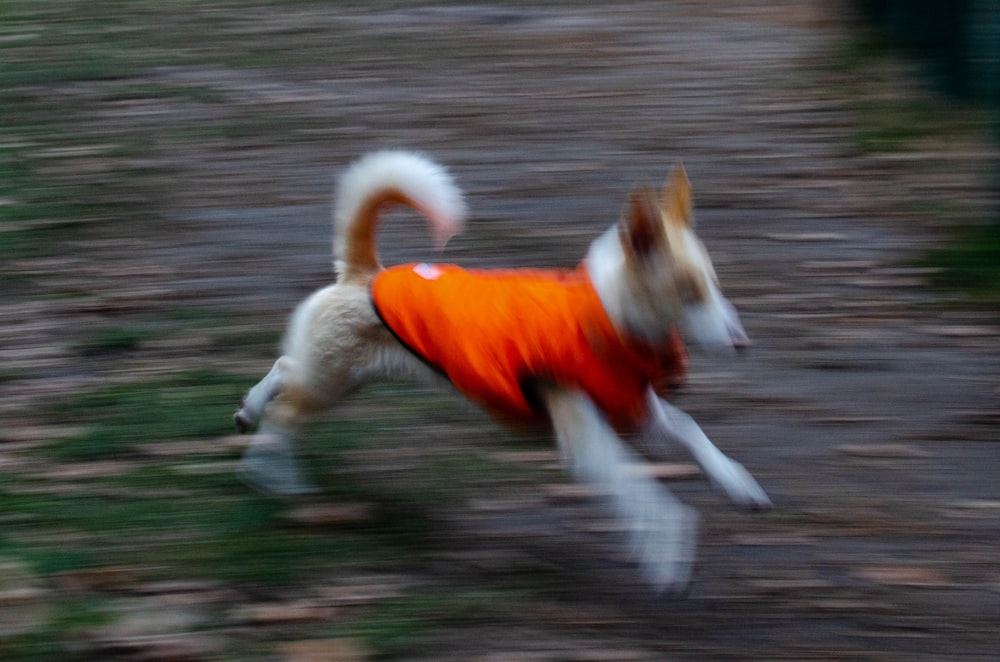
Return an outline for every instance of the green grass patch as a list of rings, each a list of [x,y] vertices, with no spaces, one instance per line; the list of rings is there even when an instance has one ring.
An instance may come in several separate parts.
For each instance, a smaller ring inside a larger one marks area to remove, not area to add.
[[[941,134],[942,127],[949,125],[953,119],[947,104],[933,102],[929,100],[904,100],[893,98],[882,100],[865,100],[858,104],[857,111],[860,116],[860,125],[855,135],[856,146],[862,151],[867,153],[890,152],[901,152],[910,149],[916,141],[931,138]]]
[[[170,98],[215,104],[223,97],[205,86],[163,86],[138,79],[156,68],[195,62],[198,44],[211,32],[213,11],[202,14],[204,4],[185,0],[116,2],[111,0],[85,3],[66,1],[0,0],[0,155],[0,262],[55,255],[66,240],[78,237],[83,224],[131,219],[150,214],[140,207],[148,197],[135,187],[142,173],[134,168],[135,156],[149,154],[150,137],[141,127],[104,126],[96,139],[90,128],[100,104],[137,98]]]
[[[842,40],[832,48],[824,70],[835,78],[827,86],[840,97],[848,97],[856,114],[857,126],[853,140],[855,147],[866,153],[897,153],[913,149],[922,141],[930,139],[968,138],[989,133],[989,118],[986,112],[971,105],[918,87],[910,88],[900,85],[900,81],[917,75],[915,65],[877,31],[858,29],[852,36]]]
[[[266,329],[234,317],[192,309],[166,309],[152,314],[146,313],[117,317],[95,327],[82,330],[73,341],[73,348],[85,356],[100,356],[142,349],[145,344],[158,340],[191,337],[201,344],[208,342],[215,351],[237,351],[244,356],[248,354],[264,354],[270,357],[275,355],[282,333],[280,328]]]
[[[60,253],[65,241],[79,236],[81,229],[93,224],[133,217],[134,202],[125,182],[135,175],[113,165],[113,160],[138,148],[128,145],[95,143],[91,140],[72,136],[51,125],[28,124],[17,126],[18,118],[12,116],[0,97],[0,122],[7,122],[7,132],[0,130],[0,271],[7,260],[47,257]],[[108,163],[106,171],[83,177],[70,164],[76,151],[85,155],[78,158],[102,159]],[[57,151],[45,153],[50,148]]]
[[[10,382],[21,380],[30,377],[31,371],[26,369],[10,368],[0,368],[0,385]]]
[[[919,68],[876,31],[859,30],[833,48],[825,70],[834,78],[827,87],[842,97],[846,96],[856,112],[856,128],[852,140],[854,147],[866,154],[898,154],[961,144],[974,145],[1000,137],[1000,120],[986,108],[916,87],[900,86],[900,80],[918,75]],[[983,218],[960,198],[943,199],[924,192],[908,201],[906,210],[939,223],[947,222],[955,228],[955,238],[942,248],[931,252],[920,264],[937,270],[933,280],[936,285],[967,295],[970,302],[996,303],[1000,297],[1000,211],[993,211],[993,218]],[[929,159],[918,167],[948,178],[957,166],[945,159]],[[987,165],[982,176],[995,180],[997,175]],[[995,185],[995,181],[982,181],[983,186]]]
[[[68,598],[64,596],[57,602],[49,601],[48,606],[49,611],[47,624],[29,633],[5,637],[0,637],[0,658],[6,662],[37,662],[47,660],[57,660],[76,659],[68,656],[64,640],[70,633],[106,623],[108,618],[104,600],[89,598]]]
[[[105,566],[149,567],[151,575],[169,579],[178,575],[260,585],[283,585],[305,578],[337,564],[354,564],[362,560],[369,566],[396,556],[412,538],[410,523],[401,528],[381,517],[361,528],[295,526],[284,517],[289,505],[281,500],[255,495],[231,473],[225,480],[208,480],[181,490],[166,474],[159,479],[143,473],[121,476],[113,482],[133,490],[117,495],[101,480],[93,492],[63,496],[47,494],[21,494],[9,488],[3,497],[7,511],[19,514],[19,521],[8,523],[0,540],[0,555],[22,559],[40,575]],[[178,492],[170,497],[156,495],[163,490]],[[150,496],[140,496],[144,489]]]
[[[64,461],[83,461],[116,457],[127,455],[136,444],[220,436],[232,432],[231,416],[240,398],[253,380],[243,377],[205,371],[195,371],[177,375],[162,381],[111,386],[53,406],[50,412],[51,420],[87,427],[87,432],[59,442],[48,450],[52,457]]]
[[[42,630],[26,634],[0,638],[0,658],[7,662],[38,662],[44,660],[54,660],[65,659],[66,651],[59,635],[65,634],[65,628],[47,627]]]
[[[119,352],[137,349],[142,344],[154,336],[151,332],[132,328],[113,327],[91,331],[78,341],[77,350],[87,355],[96,355]]]
[[[381,658],[391,658],[413,652],[427,635],[436,628],[452,627],[487,622],[499,616],[510,617],[516,608],[517,601],[513,591],[499,589],[427,588],[377,603],[333,630],[334,636],[360,639]]]
[[[427,495],[445,490],[433,466],[413,471],[407,482],[385,490],[359,476],[329,473],[323,467],[336,467],[338,453],[368,444],[389,445],[394,424],[412,423],[413,410],[404,406],[381,417],[385,428],[352,418],[310,424],[302,454],[306,468],[322,486],[324,500],[371,503],[372,515],[362,521],[335,525],[306,525],[288,519],[289,502],[254,493],[238,479],[235,449],[210,446],[217,437],[231,434],[231,412],[252,379],[206,371],[193,371],[146,383],[107,386],[52,407],[47,420],[85,426],[84,432],[34,451],[34,465],[42,477],[7,475],[0,484],[5,513],[0,538],[0,555],[21,559],[42,575],[88,568],[122,565],[155,567],[164,577],[191,576],[254,585],[289,585],[339,566],[374,568],[417,560],[433,525],[423,514]],[[98,460],[122,460],[109,474],[45,479],[45,467],[81,467]],[[207,444],[191,454],[149,454],[156,443],[199,440]],[[376,412],[396,395],[375,388],[373,399]]]
[[[965,293],[974,301],[990,304],[1000,301],[1000,221],[972,228],[960,233],[950,246],[931,252],[924,264],[939,270],[933,279],[938,285]]]
[[[121,101],[151,99],[177,99],[209,104],[217,104],[222,103],[226,100],[226,96],[218,91],[206,86],[164,85],[148,82],[124,82],[108,89],[103,96],[103,101]]]

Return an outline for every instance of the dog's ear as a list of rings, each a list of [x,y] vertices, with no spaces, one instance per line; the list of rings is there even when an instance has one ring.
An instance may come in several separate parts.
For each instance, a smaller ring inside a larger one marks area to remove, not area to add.
[[[639,258],[645,258],[663,250],[667,240],[655,191],[647,185],[641,184],[632,190],[629,196],[626,210],[619,226],[623,244],[630,254]]]
[[[668,177],[661,194],[660,201],[664,211],[672,221],[691,227],[693,223],[693,203],[691,186],[682,162],[678,162]]]

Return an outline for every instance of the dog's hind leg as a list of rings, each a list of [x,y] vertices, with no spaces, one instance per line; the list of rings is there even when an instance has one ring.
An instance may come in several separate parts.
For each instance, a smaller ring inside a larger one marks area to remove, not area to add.
[[[772,505],[771,500],[750,473],[740,464],[727,456],[713,444],[694,419],[684,412],[658,397],[651,389],[647,395],[651,416],[642,435],[645,444],[655,447],[665,440],[674,441],[687,449],[712,483],[725,493],[735,505],[752,509],[769,509]]]
[[[296,455],[293,437],[288,431],[263,428],[254,435],[251,442],[246,448],[240,461],[240,476],[252,487],[262,492],[287,496],[306,494],[317,490],[303,478]]]
[[[276,361],[267,375],[251,388],[241,403],[240,409],[234,414],[234,424],[238,432],[244,433],[257,424],[270,403],[280,392],[287,380],[287,376],[291,371],[291,358],[283,356]]]
[[[609,494],[613,511],[626,525],[631,542],[647,579],[659,590],[680,591],[686,586],[694,556],[698,518],[693,510],[682,504],[659,482],[642,470],[643,461],[620,441],[612,428],[585,394],[552,389],[544,394],[555,433],[566,464],[575,478],[588,483]]]
[[[295,382],[298,377],[294,360],[286,355],[279,358],[265,377],[248,391],[233,419],[238,432],[244,433],[263,419],[260,429],[253,435],[243,454],[240,464],[241,477],[253,487],[264,492],[286,495],[302,494],[314,491],[313,487],[303,478],[297,462],[294,441],[303,416],[321,408],[317,400]]]
[[[244,451],[240,464],[241,477],[255,488],[265,492],[283,495],[297,495],[317,491],[303,476],[296,455],[295,440],[302,422],[307,415],[323,408],[322,403],[296,384],[286,382],[281,385],[280,393],[270,395],[275,401],[268,409],[260,428]]]
[[[310,417],[328,409],[365,382],[374,369],[366,370],[379,354],[381,346],[375,339],[392,339],[382,326],[372,308],[366,287],[335,285],[317,291],[298,306],[293,314],[283,343],[284,353],[271,370],[247,395],[241,408],[234,417],[238,429],[246,429],[260,420],[260,428],[245,451],[241,466],[243,477],[252,485],[264,491],[294,495],[312,490],[303,478],[296,463],[295,442],[302,424]]]

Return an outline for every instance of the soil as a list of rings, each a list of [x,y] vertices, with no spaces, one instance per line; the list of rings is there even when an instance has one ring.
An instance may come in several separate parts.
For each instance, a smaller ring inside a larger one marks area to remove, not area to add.
[[[295,301],[329,279],[329,198],[335,173],[368,149],[391,146],[423,150],[449,167],[469,197],[469,229],[437,256],[419,219],[400,213],[385,224],[382,241],[385,262],[430,258],[476,266],[574,264],[591,239],[617,218],[628,190],[636,181],[658,181],[682,158],[695,190],[699,226],[726,292],[742,314],[754,347],[738,360],[693,356],[690,382],[676,398],[723,450],[751,470],[776,504],[770,513],[739,513],[698,480],[668,480],[675,493],[702,513],[699,554],[691,588],[685,596],[656,596],[643,589],[618,539],[586,514],[592,503],[539,486],[522,494],[488,494],[445,515],[439,561],[422,571],[445,583],[470,586],[500,576],[557,567],[506,619],[436,629],[405,660],[995,659],[1000,648],[1000,456],[997,452],[1000,321],[993,311],[968,311],[929,287],[918,258],[954,228],[948,221],[915,212],[912,201],[929,197],[986,208],[993,201],[982,175],[996,155],[975,140],[924,142],[909,151],[874,155],[851,146],[859,115],[824,64],[849,29],[844,11],[828,3],[743,1],[727,3],[582,3],[362,7],[304,3],[231,19],[231,36],[303,56],[256,69],[184,65],[150,72],[144,82],[162,86],[208,86],[221,101],[102,99],[100,81],[72,92],[93,103],[85,119],[95,135],[121,125],[153,135],[151,151],[133,157],[150,213],[129,226],[94,227],[56,257],[23,261],[19,289],[4,288],[3,353],[9,369],[31,369],[44,377],[4,388],[5,413],[23,418],[33,402],[86,386],[186,364],[263,374],[271,358],[231,347],[223,357],[167,342],[121,361],[81,358],[65,350],[66,325],[86,326],[105,315],[148,313],[185,306],[238,317],[277,335]],[[358,650],[301,641],[287,659],[361,659]],[[181,140],[166,137],[223,120],[254,128],[244,134]],[[450,430],[447,438],[489,438],[495,433],[485,420],[474,429]],[[405,432],[414,440],[439,435],[448,422]],[[103,167],[99,153],[75,155],[76,166]],[[43,295],[85,291],[85,305]],[[210,657],[189,640],[179,658]],[[515,458],[542,465],[556,458],[543,453]]]

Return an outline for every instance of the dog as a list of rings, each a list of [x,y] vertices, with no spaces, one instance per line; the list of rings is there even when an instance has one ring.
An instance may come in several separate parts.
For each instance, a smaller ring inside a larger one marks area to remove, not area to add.
[[[646,580],[657,589],[679,591],[688,583],[695,550],[697,517],[644,468],[641,456],[620,440],[619,433],[634,432],[652,450],[674,441],[688,450],[707,477],[738,506],[759,510],[772,506],[768,496],[743,466],[724,455],[690,417],[666,401],[667,388],[684,375],[686,355],[681,338],[712,351],[730,352],[749,343],[736,311],[722,295],[709,256],[694,231],[691,186],[682,165],[674,169],[660,194],[645,185],[631,191],[622,218],[594,242],[577,269],[479,271],[426,263],[382,268],[375,245],[376,227],[386,207],[404,204],[425,216],[438,246],[460,230],[465,210],[462,194],[444,169],[420,154],[381,150],[359,159],[340,178],[334,209],[334,283],[310,295],[293,313],[283,343],[283,353],[267,375],[249,391],[233,419],[241,433],[260,424],[240,463],[244,477],[256,487],[285,495],[311,491],[295,461],[294,442],[303,420],[330,407],[366,383],[393,378],[441,378],[501,420],[517,424],[535,422],[550,425],[570,474],[608,496],[608,505],[626,528]]]

